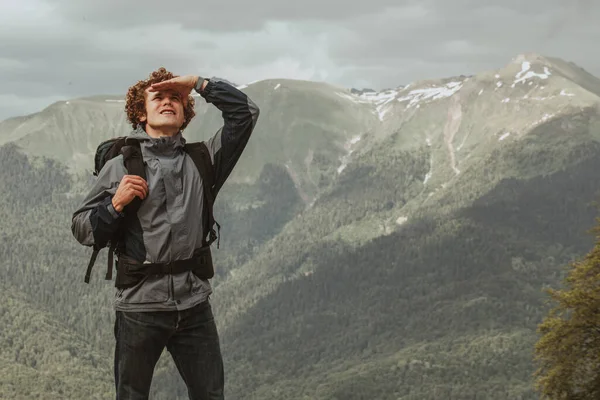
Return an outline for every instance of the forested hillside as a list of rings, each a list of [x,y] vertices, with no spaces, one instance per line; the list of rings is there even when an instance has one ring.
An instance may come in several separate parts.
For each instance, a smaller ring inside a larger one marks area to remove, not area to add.
[[[261,119],[248,150],[216,201],[215,216],[222,227],[220,248],[214,250],[216,270],[212,300],[225,358],[227,399],[368,399],[397,400],[538,399],[533,386],[535,330],[547,311],[545,288],[560,286],[568,264],[590,251],[595,240],[587,231],[595,225],[600,197],[600,104],[597,79],[560,60],[521,56],[500,70],[399,87],[381,93],[349,91],[323,84],[288,81],[263,81],[245,88],[261,106]],[[41,113],[0,123],[0,271],[3,277],[0,304],[0,398],[112,399],[113,311],[114,282],[105,282],[106,250],[101,252],[89,285],[82,280],[92,250],[79,245],[71,235],[71,216],[92,183],[90,154],[102,138],[87,129],[74,141],[82,119],[107,115],[104,136],[122,129],[118,98],[94,98],[54,105]],[[157,365],[151,399],[160,400],[186,399],[186,390],[167,352]],[[188,137],[207,138],[218,128],[218,115],[199,103],[198,119]],[[45,121],[49,136],[37,128]]]

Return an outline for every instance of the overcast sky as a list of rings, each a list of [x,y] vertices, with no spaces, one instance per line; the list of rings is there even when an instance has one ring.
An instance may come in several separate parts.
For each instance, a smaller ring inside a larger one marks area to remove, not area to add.
[[[599,0],[276,0],[163,1],[146,0],[0,0],[0,119],[39,111],[54,101],[95,94],[125,94],[128,87],[162,65],[175,73],[222,77],[239,84],[270,78],[287,78],[325,81],[347,87],[368,87],[379,90],[423,79],[475,73],[504,66],[518,53],[535,52],[572,61],[600,77],[600,4]]]

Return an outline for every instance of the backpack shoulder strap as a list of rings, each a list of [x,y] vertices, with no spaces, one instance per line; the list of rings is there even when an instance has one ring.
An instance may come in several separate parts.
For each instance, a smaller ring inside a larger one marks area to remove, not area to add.
[[[194,162],[203,180],[211,189],[211,195],[214,187],[214,177],[215,173],[208,148],[205,142],[185,143],[185,150],[190,156]]]
[[[125,168],[128,174],[142,177],[145,181],[147,179],[143,157],[139,141],[135,140],[130,141],[125,141],[120,151],[123,156],[123,160]],[[115,265],[113,255],[118,248],[118,246],[121,241],[122,230],[118,230],[111,242],[109,249],[107,271],[105,279],[112,280],[112,273]],[[124,210],[127,220],[135,217],[141,205],[141,199],[136,196],[129,204],[125,206]]]
[[[203,217],[205,232],[209,234],[209,240],[203,239],[203,244],[210,246],[216,239],[220,237],[220,225],[215,221],[213,213],[213,207],[216,195],[214,186],[215,182],[215,171],[211,159],[209,150],[205,142],[185,143],[185,150],[192,159],[199,172],[203,184],[205,219]],[[219,231],[219,235],[216,234],[213,227],[216,224]],[[220,245],[218,241],[217,247]]]
[[[119,137],[117,138],[108,140],[100,144],[96,153],[95,162],[96,170],[94,174],[96,176],[106,161],[115,157],[122,153],[125,168],[128,174],[140,176],[146,180],[145,165],[138,140],[129,140],[125,137]],[[108,262],[106,276],[106,280],[112,280],[112,276],[114,265],[114,260],[113,256],[118,247],[121,237],[121,232],[119,229],[112,239],[111,237],[108,258]],[[141,205],[141,200],[138,196],[125,207],[126,219],[136,215],[138,210]],[[89,283],[92,269],[101,248],[94,246],[93,253],[86,272],[85,282]]]
[[[145,180],[147,179],[143,157],[140,146],[139,141],[134,140],[127,143],[133,143],[131,144],[127,144],[122,147],[121,152],[123,155],[123,160],[126,171],[130,175],[136,175],[141,177]],[[127,212],[130,213],[135,214],[141,205],[141,199],[136,196],[133,201],[126,206]]]

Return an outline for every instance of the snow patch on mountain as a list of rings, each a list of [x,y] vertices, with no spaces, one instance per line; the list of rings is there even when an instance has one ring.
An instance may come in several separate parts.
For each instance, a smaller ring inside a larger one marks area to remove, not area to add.
[[[503,134],[499,139],[499,141],[503,141],[505,139],[509,136],[510,136],[511,133],[509,132],[507,132]]]
[[[397,99],[400,102],[409,102],[406,107],[407,109],[413,106],[418,106],[422,103],[450,97],[459,91],[462,87],[463,82],[457,81],[453,81],[439,87],[435,87],[416,89],[412,90],[406,95]]]
[[[522,67],[521,71],[516,74],[514,84],[518,84],[519,83],[524,82],[529,79],[537,77],[544,80],[549,78],[551,74],[548,67],[544,66],[544,73],[537,73],[531,70],[531,63],[528,61],[522,61]]]
[[[259,80],[255,80],[255,81],[250,82],[246,84],[238,85],[240,86],[234,86],[239,90],[241,90],[248,87],[249,86],[255,83],[259,82]]]
[[[404,216],[400,216],[396,221],[397,226],[398,225],[401,225],[407,222],[408,220],[408,218]]]
[[[377,115],[380,121],[383,121],[388,114],[393,108],[395,99],[401,103],[408,102],[406,109],[413,107],[418,109],[422,105],[432,101],[450,97],[459,91],[463,86],[463,81],[452,81],[439,86],[433,85],[432,87],[418,88],[406,91],[414,85],[412,83],[405,86],[387,90],[380,92],[364,92],[359,95],[342,92],[336,92],[335,94],[340,97],[361,104],[369,103],[375,106],[373,113]]]
[[[554,117],[555,115],[554,113],[550,114],[549,113],[545,113],[541,118],[536,121],[535,121],[528,126],[532,128],[547,121]]]
[[[430,170],[426,175],[424,180],[423,183],[424,185],[427,184],[427,183],[431,177],[432,176],[432,172]]]
[[[380,121],[383,121],[384,117],[391,108],[390,102],[396,98],[398,94],[398,90],[388,90],[381,92],[368,92],[357,95],[350,94],[342,92],[336,92],[335,94],[340,97],[361,104],[372,104],[375,108],[373,113],[378,115]]]
[[[335,92],[336,95],[344,99],[352,101],[358,103],[366,103],[366,101],[362,101],[359,97],[346,93],[342,92]]]
[[[357,136],[353,138],[349,141],[350,145],[353,145],[357,143],[361,140],[361,137],[359,136]]]
[[[375,109],[380,121],[383,121],[385,115],[389,112],[392,107],[390,103],[396,98],[399,92],[396,90],[388,90],[383,92],[377,93],[365,93],[360,96],[365,100],[371,102],[375,105]]]

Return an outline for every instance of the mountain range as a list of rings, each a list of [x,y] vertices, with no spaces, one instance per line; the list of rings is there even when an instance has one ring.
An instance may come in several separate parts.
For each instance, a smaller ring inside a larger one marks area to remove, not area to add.
[[[472,75],[421,81],[381,91],[345,88],[321,82],[273,79],[240,86],[259,106],[262,114],[247,148],[220,195],[214,211],[223,228],[221,249],[215,251],[217,270],[212,299],[225,353],[229,399],[534,399],[532,354],[536,328],[547,308],[543,288],[559,286],[567,263],[590,250],[600,179],[600,80],[576,65],[561,59],[530,53],[518,55],[501,68]],[[91,183],[94,151],[101,140],[128,133],[123,96],[97,96],[56,102],[39,113],[0,121],[0,180],[5,188],[0,211],[5,298],[2,314],[10,324],[0,335],[0,340],[17,349],[14,332],[24,332],[20,340],[49,345],[24,357],[9,352],[0,354],[15,377],[0,384],[0,395],[10,398],[27,398],[32,380],[45,380],[50,398],[81,398],[81,393],[94,393],[97,398],[109,398],[113,287],[96,272],[91,285],[83,284],[83,274],[90,254],[70,237],[70,214]],[[188,140],[203,140],[215,133],[222,121],[218,111],[198,98],[195,119],[183,133]],[[158,366],[152,395],[156,399],[185,398],[185,391],[170,360],[165,355]],[[43,333],[48,324],[60,325],[61,336],[51,339]],[[74,362],[88,381],[64,372]],[[61,349],[73,345],[70,358]]]

